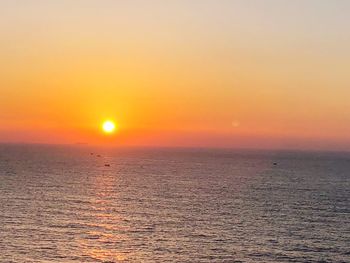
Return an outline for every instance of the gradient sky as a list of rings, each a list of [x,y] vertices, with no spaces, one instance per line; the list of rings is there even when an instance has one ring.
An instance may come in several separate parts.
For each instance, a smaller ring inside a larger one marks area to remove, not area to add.
[[[126,145],[235,147],[318,149],[337,149],[350,150],[350,1],[342,0],[231,0],[150,0],[146,1],[78,0],[0,0],[0,142],[70,143],[83,142],[93,144]],[[115,119],[121,128],[114,136],[105,136],[100,130],[101,123],[106,118]]]

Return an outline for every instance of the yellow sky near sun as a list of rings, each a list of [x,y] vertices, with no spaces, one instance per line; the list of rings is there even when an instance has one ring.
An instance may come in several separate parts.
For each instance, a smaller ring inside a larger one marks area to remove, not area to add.
[[[268,140],[272,146],[291,147],[322,146],[324,141],[332,147],[349,142],[347,136],[350,130],[350,108],[348,104],[350,81],[348,77],[350,36],[346,29],[350,22],[343,7],[349,5],[342,1],[328,2],[314,1],[283,4],[275,1],[193,1],[150,1],[147,5],[140,1],[125,3],[113,1],[64,1],[53,3],[32,0],[22,4],[0,3],[1,38],[0,51],[2,59],[0,66],[0,141],[57,142],[78,142],[124,144],[188,146],[261,146]],[[117,137],[107,139],[101,135],[101,122],[106,119],[114,119],[120,127]],[[307,137],[315,140],[312,145],[307,145]]]

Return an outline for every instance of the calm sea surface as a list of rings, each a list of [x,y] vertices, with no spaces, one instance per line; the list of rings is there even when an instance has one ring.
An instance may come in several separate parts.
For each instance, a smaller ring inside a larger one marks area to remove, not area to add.
[[[0,262],[350,262],[350,154],[338,153],[257,152],[250,151],[208,150],[133,149],[113,150],[78,147],[0,145]]]

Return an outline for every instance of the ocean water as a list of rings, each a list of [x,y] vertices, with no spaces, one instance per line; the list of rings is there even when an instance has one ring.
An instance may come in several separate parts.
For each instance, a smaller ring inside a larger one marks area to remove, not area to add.
[[[0,145],[0,262],[350,262],[350,154],[344,153],[272,152],[192,149],[101,149],[85,147],[65,146]]]

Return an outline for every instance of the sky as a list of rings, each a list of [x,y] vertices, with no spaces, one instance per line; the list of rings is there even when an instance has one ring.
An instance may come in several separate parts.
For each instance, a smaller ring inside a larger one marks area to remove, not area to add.
[[[350,150],[350,30],[350,0],[180,0],[116,1],[108,0],[0,0],[0,142],[53,143],[81,143],[111,145],[201,147],[276,148]],[[107,119],[115,120],[119,130],[110,136],[101,132],[101,123]]]

